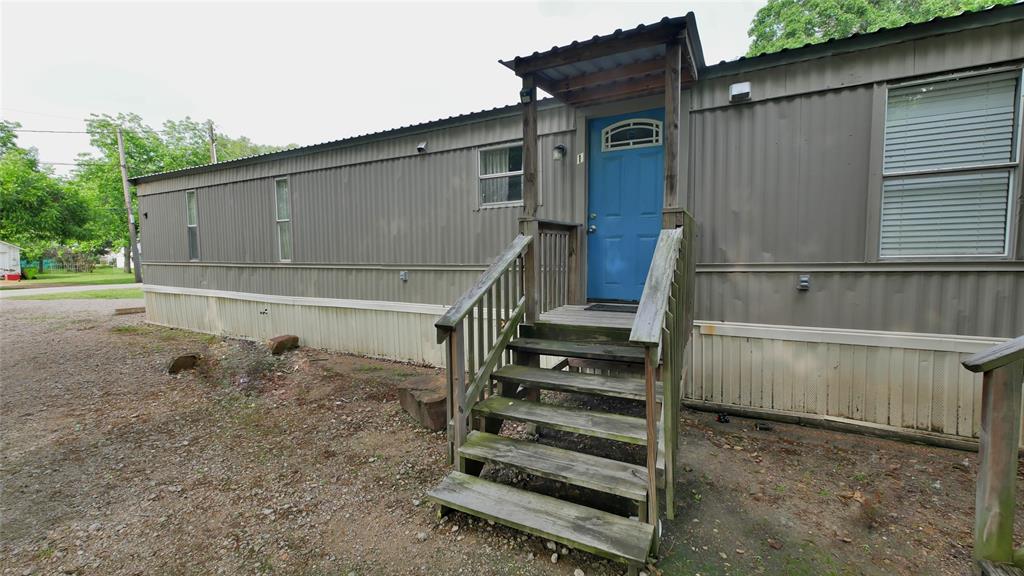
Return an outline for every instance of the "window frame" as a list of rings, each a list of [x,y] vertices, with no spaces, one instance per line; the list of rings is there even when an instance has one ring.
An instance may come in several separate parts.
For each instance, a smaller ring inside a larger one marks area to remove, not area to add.
[[[652,147],[663,147],[664,122],[653,118],[639,117],[632,117],[614,123],[602,129],[601,134],[601,151],[604,153],[611,153],[628,150]],[[622,129],[628,128],[635,124],[640,125],[648,125],[654,129],[654,135],[652,141],[644,143],[619,146],[612,146],[610,142],[610,138],[612,134]]]
[[[185,190],[186,234],[186,249],[188,253],[188,258],[189,262],[197,262],[201,260],[201,244],[199,236],[199,210],[197,189]],[[188,230],[192,228],[195,228],[196,248],[196,257],[192,258],[190,247],[188,246],[190,235]],[[195,217],[195,224],[189,224],[189,200],[188,200],[190,193],[194,199],[196,219]]]
[[[524,148],[522,140],[514,140],[475,148],[477,167],[476,171],[477,177],[475,191],[478,210],[495,209],[513,207],[522,207],[524,203],[523,199],[500,202],[484,202],[480,190],[480,184],[482,180],[514,176],[522,176],[525,183],[525,154],[523,158],[523,170],[491,174],[486,175],[482,174],[482,163],[481,159],[482,153],[486,151],[517,147]],[[540,159],[538,154],[538,204],[539,206]]]
[[[965,71],[883,84],[882,95],[882,120],[879,130],[881,139],[880,143],[877,187],[877,233],[874,239],[877,243],[874,257],[880,261],[949,260],[1006,260],[1014,258],[1017,221],[1015,200],[1020,182],[1020,172],[1022,164],[1022,131],[1024,124],[1024,66],[1014,65]],[[1011,73],[1016,80],[1015,119],[1013,142],[1013,153],[1011,161],[913,170],[885,170],[886,143],[885,138],[889,112],[889,98],[891,90],[915,86],[983,76],[992,76]],[[1002,254],[912,254],[886,255],[882,253],[885,192],[885,184],[887,180],[918,177],[995,172],[1008,172],[1006,211],[1006,223],[1004,233],[1004,246]]]
[[[288,176],[274,177],[273,193],[274,197],[275,228],[277,243],[277,250],[278,262],[291,263],[294,258],[294,237],[292,223],[292,217],[293,209],[290,185],[290,180]],[[281,219],[278,210],[279,205],[277,196],[278,192],[278,182],[285,181],[288,196],[287,200],[289,216],[287,219]],[[291,244],[292,257],[286,259],[282,257],[281,248],[281,222],[289,222],[289,233]]]

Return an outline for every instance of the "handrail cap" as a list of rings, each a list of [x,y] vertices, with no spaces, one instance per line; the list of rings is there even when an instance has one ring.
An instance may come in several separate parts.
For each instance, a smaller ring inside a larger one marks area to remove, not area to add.
[[[962,366],[972,372],[985,372],[1005,366],[1019,360],[1024,360],[1024,335],[1022,335],[975,354],[963,361]]]

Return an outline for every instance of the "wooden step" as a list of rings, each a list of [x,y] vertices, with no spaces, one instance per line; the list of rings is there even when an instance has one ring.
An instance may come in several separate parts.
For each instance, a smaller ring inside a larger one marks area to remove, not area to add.
[[[531,474],[623,497],[640,503],[646,502],[648,474],[645,468],[627,463],[527,441],[523,441],[478,431],[470,433],[459,452],[463,457],[483,462],[504,464],[516,467]]]
[[[526,387],[607,396],[642,401],[646,399],[644,379],[579,373],[515,365],[507,365],[493,373],[493,377],[499,381],[513,383]],[[662,402],[662,386],[660,382],[656,384],[657,401]]]
[[[473,411],[478,415],[527,422],[554,429],[585,435],[599,437],[628,443],[646,445],[646,421],[641,418],[535,402],[499,396],[493,396],[475,405]]]
[[[555,498],[492,482],[458,472],[451,472],[437,487],[428,492],[427,497],[442,506],[464,512],[607,558],[637,566],[645,563],[653,540],[654,526],[595,509],[571,503]]]
[[[617,344],[605,342],[583,342],[552,340],[532,338],[516,338],[509,343],[509,347],[516,350],[537,354],[552,356],[557,356],[634,363],[644,363],[644,347],[625,344]]]

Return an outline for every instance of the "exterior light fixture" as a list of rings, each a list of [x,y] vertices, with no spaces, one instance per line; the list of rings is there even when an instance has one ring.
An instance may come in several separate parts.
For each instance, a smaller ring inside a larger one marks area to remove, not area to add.
[[[418,153],[425,153],[427,149],[427,144],[424,140],[423,142],[418,143],[416,147]]]
[[[527,104],[531,102],[531,90],[525,88],[520,91],[519,96],[520,94],[520,100],[522,104]]]
[[[562,144],[557,144],[553,149],[552,153],[552,157],[554,161],[561,161],[565,156],[567,151],[566,146]]]

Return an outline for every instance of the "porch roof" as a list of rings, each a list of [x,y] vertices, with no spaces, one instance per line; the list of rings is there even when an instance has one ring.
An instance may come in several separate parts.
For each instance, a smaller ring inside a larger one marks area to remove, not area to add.
[[[532,76],[537,86],[563,102],[573,105],[584,105],[596,102],[658,94],[664,92],[666,44],[679,41],[683,49],[683,64],[680,76],[681,85],[693,83],[704,66],[704,62],[693,12],[681,17],[665,18],[654,24],[644,25],[625,31],[620,29],[610,34],[585,40],[500,62],[521,77]]]

